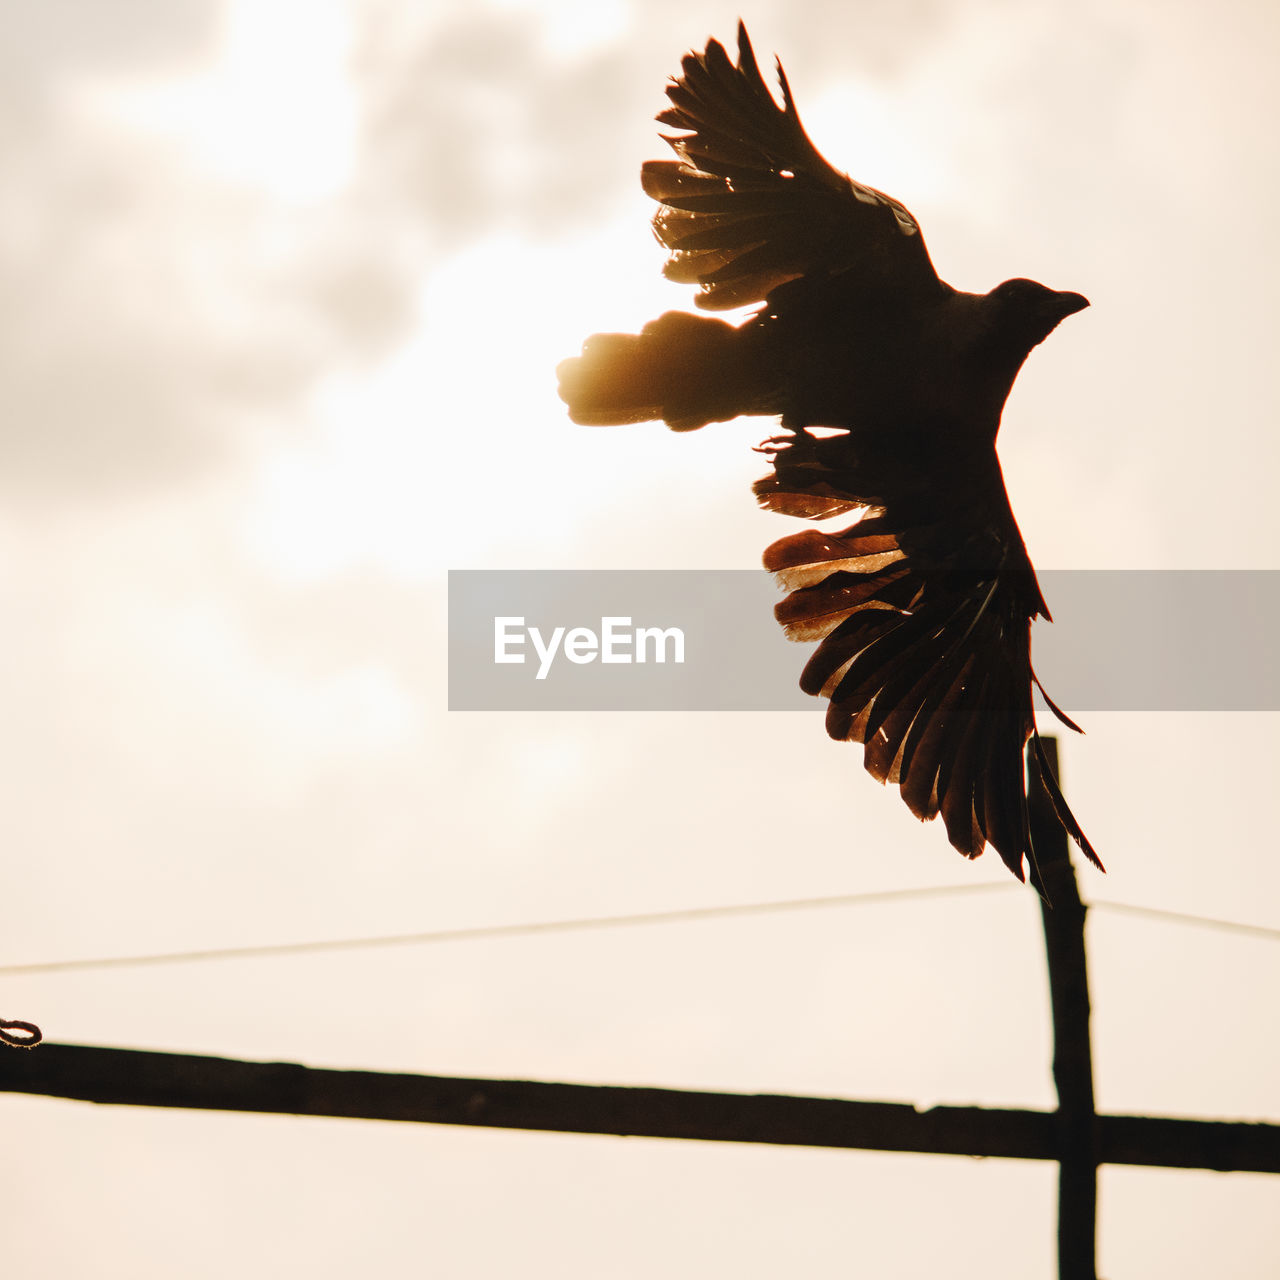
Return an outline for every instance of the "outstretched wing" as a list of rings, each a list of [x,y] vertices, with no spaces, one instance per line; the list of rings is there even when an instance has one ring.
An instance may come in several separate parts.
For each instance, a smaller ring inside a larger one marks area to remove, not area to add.
[[[762,78],[744,24],[738,24],[739,64],[734,66],[720,42],[711,39],[703,53],[684,56],[681,76],[666,89],[672,105],[656,119],[685,132],[665,138],[680,160],[647,162],[642,169],[643,189],[664,207],[654,217],[655,234],[672,252],[664,272],[673,280],[701,285],[698,306],[718,311],[760,302],[778,285],[800,277],[849,273],[851,288],[874,287],[879,281],[900,293],[944,289],[932,266],[917,221],[901,203],[836,171],[822,158],[803,129],[781,63],[777,68],[784,103],[780,108]]]
[[[865,768],[880,781],[896,783],[912,812],[925,821],[941,814],[951,843],[966,857],[977,857],[989,842],[1020,880],[1025,858],[1038,881],[1029,828],[1023,751],[1035,732],[1030,649],[1030,622],[1048,613],[1012,514],[994,451],[960,475],[947,493],[902,490],[886,499],[872,478],[853,491],[848,476],[857,433],[819,439],[804,431],[774,444],[774,473],[755,485],[761,504],[784,513],[819,518],[876,503],[856,524],[836,535],[809,530],[780,540],[765,552],[765,564],[790,593],[776,609],[791,639],[820,641],[800,680],[804,691],[830,698],[826,725],[831,737],[863,743]],[[1063,826],[1093,863],[1102,865],[1041,762],[1041,770]],[[1050,708],[1072,729],[1077,727],[1049,701]]]

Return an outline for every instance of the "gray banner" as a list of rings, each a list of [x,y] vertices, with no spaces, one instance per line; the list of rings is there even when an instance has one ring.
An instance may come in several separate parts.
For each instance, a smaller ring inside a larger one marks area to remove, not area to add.
[[[815,702],[796,687],[800,672],[814,646],[788,642],[771,612],[783,594],[764,571],[457,571],[449,573],[449,704],[451,710],[812,710]],[[1034,665],[1044,685],[1065,711],[1280,711],[1280,679],[1274,641],[1280,630],[1280,571],[1046,571],[1038,575],[1056,623],[1037,622],[1032,631]]]

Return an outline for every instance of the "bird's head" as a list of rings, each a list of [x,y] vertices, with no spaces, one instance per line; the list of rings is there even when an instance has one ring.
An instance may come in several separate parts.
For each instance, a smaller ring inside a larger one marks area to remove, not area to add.
[[[1025,278],[1015,278],[1005,281],[991,290],[987,297],[997,306],[996,327],[1024,348],[1024,354],[1044,340],[1062,320],[1090,305],[1087,299],[1078,293],[1054,291],[1039,283]]]

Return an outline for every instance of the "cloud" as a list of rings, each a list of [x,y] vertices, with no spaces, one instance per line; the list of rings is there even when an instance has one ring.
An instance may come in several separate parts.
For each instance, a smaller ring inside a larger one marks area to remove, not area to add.
[[[363,29],[355,64],[364,102],[364,133],[372,186],[408,204],[421,220],[422,232],[438,247],[448,247],[497,229],[537,234],[593,225],[617,197],[616,181],[625,167],[627,182],[635,182],[633,162],[611,171],[609,158],[621,148],[615,109],[635,96],[639,83],[634,59],[617,43],[579,53],[549,55],[544,45],[547,20],[523,11],[498,19],[489,9],[468,10],[439,23],[423,16],[406,31],[403,13],[385,9]]]
[[[595,229],[624,186],[634,199],[635,150],[620,147],[611,106],[630,99],[635,72],[618,46],[547,54],[546,23],[534,15],[455,12],[441,20],[400,12],[410,31],[387,25],[395,9],[361,8],[351,20],[350,49],[294,50],[290,66],[253,6],[230,5],[215,39],[208,7],[191,6],[160,29],[132,60],[121,40],[88,30],[29,69],[8,141],[8,196],[0,201],[0,368],[0,477],[12,507],[129,496],[192,482],[298,427],[315,387],[334,375],[370,366],[416,332],[425,280],[449,255],[501,232],[521,239]],[[56,46],[60,9],[27,24],[31,48]],[[320,132],[331,141],[332,189],[295,173],[299,164],[326,162]],[[314,86],[316,107],[299,97]]]
[[[85,5],[75,0],[45,0],[35,5],[23,0],[0,0],[0,27],[5,33],[0,59],[6,81],[15,75],[28,83],[49,85],[50,76],[88,69],[137,69],[165,65],[203,53],[214,38],[220,7],[215,0],[113,0],[108,4]]]
[[[240,190],[194,174],[167,148],[88,123],[64,102],[55,102],[25,143],[10,149],[7,165],[12,194],[0,209],[0,395],[6,424],[0,437],[0,472],[10,500],[29,505],[59,494],[81,498],[94,491],[127,495],[198,471],[237,447],[236,431],[288,407],[324,369],[367,350],[407,314],[406,283],[398,282],[392,252],[360,242],[344,211],[280,210],[252,191]]]

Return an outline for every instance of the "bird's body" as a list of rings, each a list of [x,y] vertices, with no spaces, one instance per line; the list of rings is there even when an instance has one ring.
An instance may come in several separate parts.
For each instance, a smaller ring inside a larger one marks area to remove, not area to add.
[[[821,641],[800,683],[830,698],[828,732],[864,743],[866,768],[882,781],[895,781],[918,817],[943,816],[952,844],[972,858],[989,842],[1019,878],[1031,851],[1022,751],[1035,732],[1029,635],[1032,618],[1049,615],[1008,502],[995,448],[1004,403],[1029,352],[1086,299],[1023,279],[1010,279],[984,295],[960,292],[938,279],[915,219],[900,203],[831,169],[804,134],[780,64],[781,109],[761,78],[748,37],[740,24],[738,65],[712,40],[703,55],[688,54],[659,120],[685,132],[667,139],[680,159],[646,163],[641,182],[661,206],[653,225],[670,252],[667,276],[699,285],[703,310],[759,307],[736,326],[709,316],[669,311],[635,335],[597,334],[559,370],[562,394],[576,422],[599,425],[658,420],[683,431],[744,415],[779,415],[785,433],[764,443],[774,471],[755,485],[762,505],[811,520],[856,511],[859,521],[838,535],[811,531],[784,538],[766,551],[765,563],[791,592],[777,611],[792,638]],[[1064,825],[1091,858],[1096,858],[1051,780],[1045,779]]]

